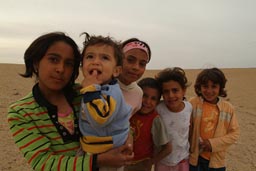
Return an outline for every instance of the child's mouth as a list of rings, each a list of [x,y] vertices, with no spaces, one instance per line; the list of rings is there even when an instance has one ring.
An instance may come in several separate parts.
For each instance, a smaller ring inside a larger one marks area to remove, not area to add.
[[[98,75],[102,73],[101,71],[94,69],[90,71],[89,72],[90,75],[94,74]]]

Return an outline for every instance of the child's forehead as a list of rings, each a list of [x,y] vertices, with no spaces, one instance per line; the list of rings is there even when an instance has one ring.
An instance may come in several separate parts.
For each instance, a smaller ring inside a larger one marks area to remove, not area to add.
[[[177,85],[181,86],[181,84],[178,80],[171,78],[173,79],[169,79],[163,82],[163,85],[170,86],[170,85],[174,85],[179,86]]]
[[[159,91],[159,89],[155,87],[151,86],[146,86],[142,87],[143,92],[145,90]]]
[[[158,88],[149,86],[146,86],[142,88],[144,94],[151,95],[152,96],[156,96],[156,97],[160,95],[161,93],[161,92]]]
[[[110,45],[106,44],[98,43],[100,44],[95,44],[87,46],[85,50],[85,52],[91,51],[98,52],[107,52],[113,54],[114,54],[114,47]]]
[[[99,43],[91,44],[87,46],[87,48],[92,47],[101,47],[114,48],[114,47],[106,43],[100,42]]]
[[[204,80],[203,79],[202,84],[220,84],[220,81],[219,80],[209,79],[209,78]]]

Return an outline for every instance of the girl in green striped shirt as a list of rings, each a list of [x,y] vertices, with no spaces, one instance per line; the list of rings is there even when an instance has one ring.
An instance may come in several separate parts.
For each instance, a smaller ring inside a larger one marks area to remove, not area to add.
[[[81,98],[79,91],[81,86],[74,83],[78,75],[81,55],[75,42],[68,36],[61,32],[53,32],[41,36],[34,41],[32,43],[25,52],[24,57],[26,69],[24,74],[20,75],[24,77],[36,76],[36,83],[30,93],[26,96],[10,105],[8,112],[8,120],[15,143],[30,165],[33,170],[70,170],[85,171],[98,170],[98,166],[106,166],[119,167],[126,164],[134,157],[122,152],[130,148],[127,144],[120,147],[101,154],[95,155],[85,154],[81,156],[76,156],[77,149],[79,149],[79,135],[78,122],[76,114],[79,110]]]

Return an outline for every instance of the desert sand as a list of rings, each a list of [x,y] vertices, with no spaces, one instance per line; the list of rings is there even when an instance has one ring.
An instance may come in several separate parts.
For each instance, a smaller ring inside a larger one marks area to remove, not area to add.
[[[237,143],[231,146],[226,159],[228,171],[256,171],[256,133],[254,132],[256,129],[256,68],[243,69],[223,69],[224,72],[228,80],[226,88],[227,88],[228,95],[227,99],[235,106],[241,131],[240,137]],[[26,171],[31,170],[30,167],[25,160],[14,143],[7,121],[7,109],[10,103],[19,99],[28,93],[31,89],[34,83],[34,78],[30,79],[30,78],[25,79],[17,74],[24,72],[24,66],[15,64],[0,64],[0,138],[1,136],[0,145],[0,171]],[[187,91],[187,99],[195,95],[194,93],[193,86],[196,75],[200,72],[200,68],[195,70],[185,70],[188,78],[191,84]],[[154,76],[159,70],[147,70],[143,77],[150,76]],[[78,82],[81,78],[79,76]]]

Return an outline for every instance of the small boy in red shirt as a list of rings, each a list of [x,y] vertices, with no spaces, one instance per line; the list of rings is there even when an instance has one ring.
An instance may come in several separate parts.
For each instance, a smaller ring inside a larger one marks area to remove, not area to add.
[[[125,167],[125,171],[147,171],[151,170],[153,164],[154,164],[166,156],[171,152],[172,148],[169,142],[168,135],[165,127],[159,115],[155,109],[160,100],[161,94],[161,88],[158,83],[154,78],[144,78],[137,83],[142,88],[143,92],[142,106],[138,112],[137,112],[131,117],[130,122],[131,126],[134,130],[134,143],[133,141],[134,157],[133,164]]]

